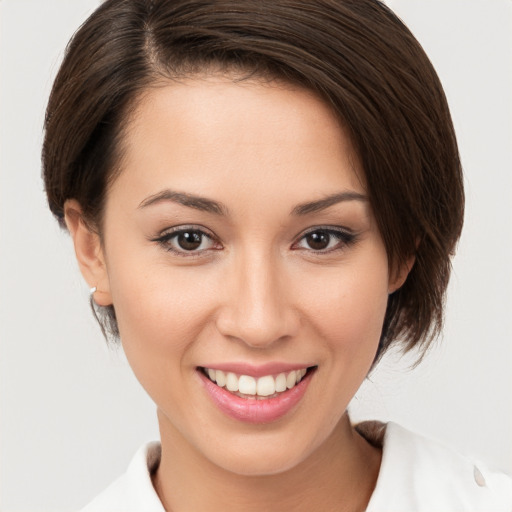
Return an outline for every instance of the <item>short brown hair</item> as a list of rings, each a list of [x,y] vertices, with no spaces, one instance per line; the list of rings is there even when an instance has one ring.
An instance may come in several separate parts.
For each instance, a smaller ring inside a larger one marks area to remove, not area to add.
[[[106,0],[73,36],[54,84],[47,109],[43,155],[43,173],[51,212],[62,222],[64,201],[74,197],[82,206],[85,220],[101,232],[102,211],[108,186],[117,175],[123,129],[142,92],[156,83],[215,70],[243,72],[244,76],[283,80],[313,91],[331,107],[348,130],[363,167],[370,202],[390,260],[390,269],[398,267],[413,255],[416,261],[403,287],[389,296],[378,356],[395,342],[401,342],[406,350],[418,345],[424,351],[442,328],[445,295],[451,268],[450,259],[462,228],[464,203],[463,179],[455,135],[443,89],[433,67],[421,47],[399,18],[378,0]],[[118,335],[114,307],[108,307],[103,328]]]

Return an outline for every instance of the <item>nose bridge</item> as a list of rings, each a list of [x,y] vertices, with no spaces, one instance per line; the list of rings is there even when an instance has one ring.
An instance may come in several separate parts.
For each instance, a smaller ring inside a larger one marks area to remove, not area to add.
[[[235,260],[231,277],[227,303],[219,327],[223,334],[241,339],[248,345],[255,347],[265,347],[282,338],[293,335],[296,327],[296,321],[292,306],[287,299],[286,286],[286,280],[281,268],[279,256],[264,248],[243,251]]]

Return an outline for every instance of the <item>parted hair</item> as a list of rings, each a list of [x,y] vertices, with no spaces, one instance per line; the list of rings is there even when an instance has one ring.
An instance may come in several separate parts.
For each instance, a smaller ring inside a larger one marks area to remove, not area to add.
[[[70,41],[52,89],[45,118],[45,134],[42,157],[45,187],[51,211],[64,226],[64,201],[74,198],[82,205],[84,221],[101,235],[103,209],[109,185],[122,170],[122,144],[124,131],[144,90],[166,81],[219,72],[242,79],[280,80],[313,91],[333,110],[349,134],[361,162],[369,200],[389,258],[391,272],[415,257],[413,266],[404,285],[389,297],[377,358],[395,343],[407,350],[417,347],[421,356],[442,329],[445,296],[451,268],[451,260],[463,223],[464,200],[463,179],[456,139],[446,98],[435,70],[417,40],[395,14],[378,0],[106,0],[81,26]],[[104,334],[118,337],[114,305],[101,309],[98,315]]]

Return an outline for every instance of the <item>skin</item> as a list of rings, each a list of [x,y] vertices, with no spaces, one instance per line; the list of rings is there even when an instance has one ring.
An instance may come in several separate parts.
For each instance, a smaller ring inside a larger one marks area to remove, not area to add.
[[[192,79],[151,89],[144,94],[126,132],[121,172],[108,191],[101,239],[82,222],[80,205],[72,199],[66,202],[66,221],[74,240],[77,257],[85,279],[98,289],[94,297],[99,305],[115,305],[123,347],[135,374],[157,406],[162,445],[162,460],[153,483],[166,509],[174,512],[196,510],[364,510],[374,488],[380,464],[380,451],[370,445],[351,428],[345,409],[369,371],[377,348],[388,296],[404,282],[407,271],[389,273],[387,255],[366,196],[363,173],[345,130],[325,104],[309,92],[282,83],[234,82],[227,76]],[[215,406],[202,385],[196,368],[234,361],[259,364],[276,361],[317,367],[299,404],[279,420],[257,426],[229,418]],[[210,235],[195,252],[181,250],[175,239],[155,240],[176,226],[194,227]],[[168,190],[199,196],[222,204],[222,213],[205,211],[167,199],[155,200],[156,195]],[[351,241],[330,235],[327,249],[312,248],[306,232],[327,226],[351,234]],[[298,206],[342,193],[352,195],[323,208],[297,214]]]

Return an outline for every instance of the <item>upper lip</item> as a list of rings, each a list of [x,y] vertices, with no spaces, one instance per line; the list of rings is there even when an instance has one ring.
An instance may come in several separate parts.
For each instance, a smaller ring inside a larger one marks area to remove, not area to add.
[[[258,365],[242,362],[224,362],[222,363],[209,363],[199,366],[202,368],[214,369],[241,375],[246,375],[256,377],[260,377],[270,375],[275,375],[301,369],[308,368],[316,365],[305,363],[296,363],[270,362]]]

